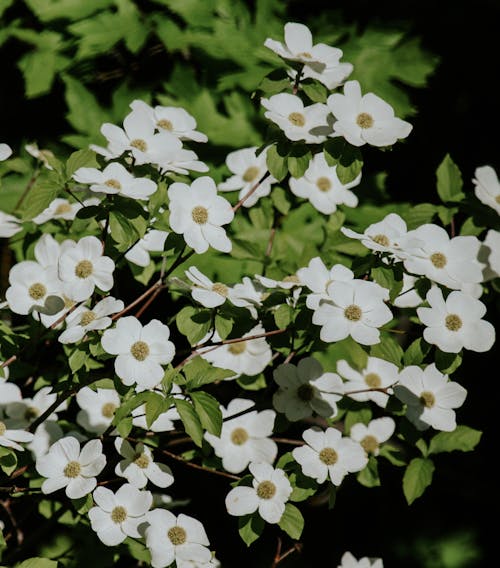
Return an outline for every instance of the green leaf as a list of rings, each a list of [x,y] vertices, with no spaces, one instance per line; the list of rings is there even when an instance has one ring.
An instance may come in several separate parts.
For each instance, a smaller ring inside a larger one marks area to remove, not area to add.
[[[9,449],[11,448],[0,447],[0,467],[7,476],[10,476],[12,472],[14,472],[17,467],[17,456],[14,450]]]
[[[271,199],[274,206],[282,215],[286,215],[289,212],[291,205],[290,201],[287,199],[287,195],[284,189],[278,186],[274,186],[271,195]]]
[[[294,505],[290,503],[285,503],[285,510],[278,524],[280,528],[288,534],[292,539],[297,540],[300,538],[304,527],[304,519],[299,509]]]
[[[294,144],[287,158],[287,166],[289,171],[293,177],[298,178],[302,177],[309,166],[311,158],[311,151],[304,145]]]
[[[22,221],[33,219],[48,207],[53,200],[57,197],[59,192],[64,188],[55,175],[48,174],[44,176],[40,176],[31,189],[20,212]]]
[[[363,407],[355,410],[349,410],[346,414],[344,422],[344,426],[346,435],[349,433],[351,428],[354,424],[359,423],[368,424],[372,417],[372,413],[371,409],[367,407]]]
[[[222,313],[218,313],[215,317],[215,322],[214,320],[216,330],[221,339],[222,340],[226,339],[231,332],[234,325],[234,319],[231,317],[225,317]]]
[[[424,224],[432,222],[438,210],[437,206],[427,203],[421,203],[409,209],[409,211],[403,213],[402,216],[406,222],[408,230],[412,230]]]
[[[185,429],[186,433],[190,436],[195,444],[200,447],[202,446],[203,434],[203,428],[200,420],[192,404],[184,400],[175,397],[175,405]]]
[[[76,170],[82,167],[99,168],[99,165],[96,159],[96,154],[93,150],[87,149],[81,149],[83,150],[78,150],[72,153],[69,157],[66,164],[66,174],[67,178],[71,178],[71,177]]]
[[[380,486],[381,484],[378,472],[378,466],[376,458],[371,455],[366,466],[366,467],[357,474],[357,479],[360,484],[366,487],[373,487]]]
[[[193,401],[195,409],[204,429],[216,436],[220,436],[222,425],[222,414],[219,402],[214,397],[207,393],[202,391],[190,392],[190,396]]]
[[[82,368],[85,362],[88,357],[88,353],[83,349],[77,346],[70,354],[68,358],[68,362],[71,370],[74,374],[81,368]]]
[[[431,346],[425,342],[422,338],[418,338],[412,342],[405,352],[403,358],[403,362],[405,366],[414,365],[420,365],[424,360],[426,356],[429,351]]]
[[[167,410],[170,405],[163,396],[157,393],[151,392],[147,398],[146,403],[146,425],[149,429],[151,426],[160,415]]]
[[[38,557],[33,557],[22,562],[16,565],[16,568],[57,568],[58,562],[46,558]]]
[[[302,474],[303,473],[299,470],[289,473],[289,480],[293,488],[293,490],[289,498],[290,501],[297,502],[303,501],[317,492],[318,486],[316,481]],[[278,468],[282,467],[278,465],[275,466]],[[292,461],[295,466],[296,462]]]
[[[390,300],[392,303],[399,294],[403,287],[403,281],[402,272],[396,269],[388,267],[375,267],[371,269],[371,277],[381,286],[390,291]]]
[[[25,82],[25,95],[28,99],[37,97],[50,92],[56,73],[64,69],[71,60],[56,53],[58,52],[45,49],[37,49],[31,51],[26,54],[19,60],[18,65],[23,74]]]
[[[405,470],[403,478],[403,491],[406,499],[409,505],[413,503],[416,499],[422,495],[427,487],[431,484],[434,470],[435,468],[433,463],[430,459],[424,458],[413,458]]]
[[[34,305],[30,308],[30,312],[38,312],[47,315],[51,316],[56,314],[60,312],[64,309],[65,305],[64,301],[60,296],[50,295],[45,298],[43,305]]]
[[[111,6],[114,0],[87,0],[83,2],[80,0],[25,0],[25,2],[42,22],[48,22],[57,19],[67,19],[78,20],[87,17],[98,10]]]
[[[184,366],[183,371],[186,378],[186,386],[188,390],[196,389],[204,385],[223,380],[230,377],[233,377],[236,373],[232,370],[215,367],[199,355],[197,355]]]
[[[289,325],[293,318],[294,314],[294,309],[287,304],[280,304],[273,312],[274,318],[276,325],[279,329],[285,329]]]
[[[266,156],[266,164],[269,171],[274,178],[278,181],[282,181],[286,176],[288,172],[287,163],[287,159],[286,155],[281,155],[278,151],[277,145],[275,144],[268,148]]]
[[[461,366],[462,360],[462,356],[459,352],[458,354],[452,353],[444,352],[436,348],[435,357],[435,362],[436,366],[441,373],[449,375],[456,371],[457,368]]]
[[[453,202],[460,202],[465,198],[465,194],[462,192],[463,182],[460,170],[451,158],[449,154],[447,154],[436,171],[437,181],[437,191],[439,196],[444,203]]]
[[[260,537],[265,526],[264,520],[256,513],[252,515],[244,515],[238,518],[238,528],[240,536],[247,546],[249,546]]]
[[[311,78],[306,78],[299,84],[302,90],[312,102],[326,103],[329,94],[327,88],[323,84],[316,80]]]
[[[382,339],[380,343],[373,345],[370,349],[370,355],[373,357],[377,357],[393,363],[399,367],[401,366],[401,362],[403,355],[403,350],[397,341],[391,336],[387,336]]]
[[[133,426],[133,419],[130,415],[129,417],[124,418],[120,421],[116,427],[117,430],[119,435],[123,438],[125,438],[129,436]]]
[[[117,250],[121,252],[124,252],[138,241],[140,237],[133,225],[127,217],[119,211],[114,210],[109,213],[109,227],[111,236],[115,242]]]
[[[361,173],[363,162],[361,151],[356,147],[352,146],[343,139],[339,138],[329,139],[325,142],[324,149],[324,156],[329,166],[336,166],[336,172],[339,179],[342,184],[346,184],[354,180]]]
[[[454,431],[450,432],[440,432],[431,439],[429,447],[429,454],[456,451],[466,452],[471,451],[476,447],[480,440],[482,435],[482,432],[464,425],[458,425]]]
[[[178,312],[176,319],[176,324],[179,332],[186,336],[191,345],[194,345],[204,338],[210,330],[211,326],[211,315],[210,310],[196,308],[192,306],[186,306]]]

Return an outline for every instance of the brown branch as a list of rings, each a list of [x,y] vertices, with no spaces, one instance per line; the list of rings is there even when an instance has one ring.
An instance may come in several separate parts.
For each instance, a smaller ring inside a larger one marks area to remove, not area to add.
[[[258,181],[257,183],[253,185],[247,193],[237,202],[235,206],[233,206],[233,212],[236,212],[243,204],[257,189],[260,185],[270,174],[269,172],[266,172]]]
[[[212,473],[220,476],[235,480],[240,480],[241,477],[222,471],[210,468],[190,462],[186,460],[180,456],[165,449],[161,449],[160,452],[171,458],[184,464],[189,467],[199,470]]]

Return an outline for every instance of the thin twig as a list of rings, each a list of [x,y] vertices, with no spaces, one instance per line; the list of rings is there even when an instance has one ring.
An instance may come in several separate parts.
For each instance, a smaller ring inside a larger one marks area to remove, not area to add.
[[[247,193],[237,202],[235,206],[233,206],[233,212],[236,212],[243,204],[257,189],[264,180],[269,176],[270,176],[270,172],[266,172],[258,181],[257,183],[253,185]]]

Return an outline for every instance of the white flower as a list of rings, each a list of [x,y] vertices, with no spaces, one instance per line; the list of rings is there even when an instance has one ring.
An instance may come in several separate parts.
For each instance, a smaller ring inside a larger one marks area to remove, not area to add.
[[[232,245],[222,226],[233,221],[234,213],[229,202],[217,194],[217,189],[214,180],[207,176],[201,176],[193,181],[191,186],[178,182],[171,184],[168,190],[170,216],[169,220],[171,228],[175,233],[183,235],[187,244],[199,254],[207,251],[210,246],[217,250],[224,252],[230,252]]]
[[[334,265],[331,269],[327,269],[324,263],[320,257],[313,257],[310,261],[307,267],[300,268],[297,273],[300,283],[308,287],[313,293],[306,296],[306,306],[312,310],[316,310],[322,300],[330,300],[327,292],[328,286],[335,281],[341,281],[348,282],[354,280],[354,274],[350,269],[343,265],[339,264]]]
[[[55,198],[46,209],[32,219],[35,224],[40,225],[52,219],[61,219],[69,221],[74,219],[78,211],[82,208],[82,204],[78,202],[72,202],[64,198]]]
[[[22,230],[21,221],[16,217],[6,213],[0,210],[0,238],[9,238]]]
[[[0,446],[11,448],[22,452],[25,449],[18,443],[29,443],[33,438],[33,434],[22,429],[11,426],[11,420],[5,419],[0,421]]]
[[[329,478],[334,485],[339,486],[347,474],[360,471],[367,465],[368,459],[361,445],[347,437],[343,437],[341,432],[335,428],[329,427],[325,431],[321,431],[316,428],[311,428],[304,431],[302,435],[306,445],[295,448],[292,452],[293,457],[300,465],[304,475],[315,479],[320,484]]]
[[[317,103],[305,106],[301,98],[295,95],[287,93],[280,93],[267,98],[261,98],[261,104],[266,109],[264,116],[279,126],[287,138],[294,141],[303,140],[307,143],[320,143],[325,141],[328,135],[333,131],[329,121],[330,110],[325,104]]]
[[[148,491],[141,491],[126,482],[115,493],[104,487],[97,487],[93,493],[93,499],[96,505],[89,510],[88,514],[92,528],[103,543],[108,546],[115,546],[121,543],[129,536],[135,538],[141,538],[142,536],[138,529],[140,525],[146,522],[146,515],[152,504],[152,494]]]
[[[308,167],[303,176],[299,178],[290,177],[289,181],[289,185],[292,192],[299,197],[309,200],[314,207],[322,213],[329,215],[337,210],[337,206],[343,204],[349,207],[355,207],[358,203],[358,197],[349,189],[358,185],[361,180],[361,173],[351,182],[344,184],[340,181],[336,172],[337,166],[329,166],[326,161],[323,152],[316,153],[310,162]]]
[[[140,442],[136,444],[135,448],[127,441],[119,437],[115,439],[115,447],[118,452],[124,459],[119,462],[115,468],[116,475],[126,478],[130,484],[138,488],[142,488],[146,486],[149,481],[158,487],[165,488],[171,485],[174,481],[171,469],[163,463],[155,463],[152,452],[149,447]]]
[[[240,473],[253,461],[265,462],[272,464],[276,457],[278,448],[276,444],[270,437],[273,431],[276,414],[273,410],[267,409],[260,412],[253,410],[231,419],[230,416],[243,412],[252,407],[254,403],[246,399],[235,398],[228,404],[227,409],[222,409],[224,420],[219,438],[206,431],[204,437],[214,449],[216,455],[222,459],[222,464],[225,470],[232,473]]]
[[[484,239],[483,244],[487,258],[487,265],[484,272],[483,271],[485,281],[500,277],[500,232],[493,229],[489,229]]]
[[[360,423],[352,424],[350,431],[350,435],[351,439],[359,443],[368,454],[378,456],[380,451],[380,445],[390,439],[395,430],[395,421],[390,417],[385,416],[370,421],[367,425]]]
[[[12,150],[10,146],[4,143],[0,143],[0,161],[3,161],[9,158],[12,154]]]
[[[102,471],[106,464],[106,458],[102,451],[102,443],[99,439],[89,440],[80,451],[80,442],[73,436],[67,436],[55,442],[46,454],[36,458],[36,469],[40,475],[46,478],[41,487],[43,494],[49,494],[65,487],[65,493],[71,499],[78,499],[93,491],[97,483],[96,476]]]
[[[103,255],[103,246],[96,236],[84,236],[74,246],[66,248],[61,254],[59,260],[59,277],[63,283],[63,292],[69,298],[78,302],[86,300],[92,295],[96,287],[103,291],[109,291],[113,285],[113,273],[116,265],[111,258]]]
[[[467,395],[466,389],[459,384],[448,380],[448,376],[441,373],[436,367],[434,362],[423,369],[415,365],[408,366],[401,371],[399,384],[394,389],[396,395],[403,403],[407,404],[406,417],[420,430],[425,430],[430,426],[436,430],[447,431],[453,431],[456,427],[455,411],[453,409],[460,407],[464,402]]]
[[[177,517],[168,510],[158,508],[148,513],[147,518],[149,524],[145,532],[145,543],[151,554],[151,568],[165,568],[171,565],[174,560],[184,562],[191,561],[201,563],[210,562],[212,555],[208,547],[210,543],[205,530],[201,522],[194,518],[181,513]]]
[[[42,163],[47,170],[53,170],[53,167],[49,163],[49,159],[55,157],[53,151],[46,149],[39,149],[39,148],[36,142],[27,144],[23,147],[30,155],[34,157]]]
[[[486,312],[486,306],[479,300],[459,291],[452,291],[445,300],[440,287],[434,286],[426,294],[426,299],[430,307],[423,307],[417,308],[417,314],[421,321],[426,327],[423,333],[423,337],[428,343],[437,345],[440,350],[446,352],[457,353],[463,348],[478,352],[489,351],[495,342],[495,329],[492,324],[482,319]]]
[[[257,274],[253,277],[257,280],[264,286],[271,289],[279,288],[289,290],[292,288],[301,286],[301,282],[296,274],[288,275],[279,280],[277,280]]]
[[[126,197],[141,200],[147,200],[157,189],[157,184],[152,180],[148,178],[137,178],[133,175],[121,164],[116,161],[107,165],[102,171],[96,168],[82,167],[76,170],[72,177],[79,183],[86,184],[90,184],[89,189],[94,192],[109,194],[119,194]]]
[[[132,247],[124,255],[127,260],[141,267],[147,267],[151,262],[150,252],[162,252],[164,249],[166,239],[168,236],[168,232],[166,231],[151,229]]]
[[[165,155],[157,164],[158,169],[162,175],[172,171],[181,174],[188,175],[190,170],[201,172],[208,172],[209,168],[205,163],[199,160],[197,155],[194,151],[182,148]]]
[[[81,340],[89,331],[106,329],[112,324],[112,320],[109,315],[119,312],[124,309],[124,302],[121,300],[117,300],[113,297],[109,296],[101,300],[91,309],[85,306],[79,306],[66,317],[66,329],[58,338],[59,342],[64,344],[75,343]]]
[[[422,304],[424,300],[421,297],[415,288],[415,284],[418,279],[418,277],[410,275],[403,271],[403,285],[401,290],[397,297],[392,302],[393,306],[400,308],[411,308],[416,307]]]
[[[413,249],[411,254],[403,260],[405,269],[413,274],[426,276],[431,281],[456,290],[460,289],[466,284],[476,284],[483,281],[483,269],[485,265],[477,260],[481,244],[478,238],[474,236],[458,236],[450,238],[444,228],[433,224],[425,224],[407,233],[407,237],[420,241],[420,245],[418,250]]]
[[[337,362],[337,373],[347,381],[344,384],[344,394],[355,400],[362,402],[370,400],[385,409],[390,394],[392,394],[392,386],[397,383],[399,371],[398,367],[394,364],[380,358],[371,356],[367,358],[365,367],[361,370],[353,369],[344,359]]]
[[[102,347],[106,352],[117,356],[114,366],[116,373],[126,386],[136,384],[136,391],[152,389],[162,381],[164,374],[164,370],[162,366],[168,364],[172,360],[175,353],[175,348],[173,342],[169,341],[170,333],[169,327],[156,319],[151,320],[148,324],[143,327],[140,321],[135,316],[127,316],[119,319],[115,327],[104,331],[101,340]]]
[[[320,335],[321,340],[328,342],[340,341],[350,335],[357,342],[364,345],[372,345],[380,342],[380,333],[378,328],[392,320],[392,312],[384,302],[388,297],[388,290],[382,287],[376,283],[357,279],[348,282],[338,281],[330,283],[327,291],[330,300],[323,300],[315,310],[312,319],[313,323],[321,326]]]
[[[94,391],[90,386],[85,386],[79,390],[76,396],[76,401],[80,409],[76,417],[77,423],[86,431],[98,434],[102,434],[111,424],[116,410],[120,405],[120,397],[117,391],[112,388],[101,388],[97,387]]]
[[[0,420],[4,414],[4,410],[10,403],[17,402],[22,400],[22,394],[20,388],[16,384],[12,383],[7,380],[9,376],[9,367],[0,367]],[[1,366],[1,360],[0,363]]]
[[[153,108],[141,100],[135,100],[129,105],[133,110],[142,109],[147,113],[155,128],[161,131],[166,131],[176,136],[181,140],[190,140],[198,142],[207,142],[208,139],[206,135],[196,130],[197,124],[195,118],[184,109],[179,107],[158,105]]]
[[[327,100],[327,105],[336,119],[333,125],[334,132],[331,137],[342,136],[351,144],[355,146],[361,146],[367,143],[374,146],[381,147],[393,145],[399,139],[406,138],[412,130],[412,124],[395,117],[393,108],[389,104],[373,93],[368,93],[362,96],[359,82],[352,80],[345,83],[344,88],[344,94],[336,93],[330,95]]]
[[[261,306],[268,293],[264,285],[259,281],[254,281],[248,277],[244,276],[241,283],[236,284],[229,289],[229,298],[233,304],[238,307],[243,307],[248,309],[254,319],[258,318],[257,308]]]
[[[494,169],[490,166],[477,167],[474,174],[473,183],[475,186],[475,194],[479,201],[495,210],[500,216],[500,183],[497,175]]]
[[[32,455],[35,460],[42,455],[47,453],[51,445],[64,436],[64,432],[58,422],[51,420],[46,420],[36,427],[32,441],[25,447],[31,451]]]
[[[348,551],[343,554],[341,560],[341,564],[336,568],[383,568],[383,564],[382,559],[370,559],[367,557],[363,557],[358,560]]]
[[[267,167],[266,160],[268,148],[266,148],[256,156],[257,146],[232,151],[226,157],[225,163],[233,175],[223,182],[218,184],[219,191],[231,191],[240,190],[238,196],[239,200],[243,199],[250,190],[267,172]],[[257,188],[248,199],[243,202],[243,207],[251,207],[257,202],[259,198],[269,195],[272,184],[276,183],[276,179],[270,175],[262,180]]]
[[[272,351],[264,336],[251,339],[234,342],[226,343],[215,348],[209,347],[201,349],[199,351],[200,356],[210,362],[217,367],[234,371],[236,374],[228,378],[229,381],[237,378],[241,375],[254,376],[262,372],[272,359]],[[265,331],[260,323],[242,336],[244,338],[265,333]],[[214,342],[221,341],[220,337],[216,331],[212,338]]]
[[[212,308],[221,305],[225,302],[229,292],[229,287],[220,282],[214,283],[197,268],[194,266],[190,266],[185,272],[186,275],[193,284],[191,288],[191,294],[194,300],[206,307]]]
[[[32,398],[24,398],[20,401],[14,401],[7,405],[6,411],[8,416],[15,421],[18,427],[25,428],[29,426],[35,419],[46,411],[57,400],[57,395],[50,386],[46,386],[39,389]],[[55,409],[46,419],[54,421],[58,419],[57,412],[66,409],[68,403],[66,402]]]
[[[253,476],[252,487],[241,485],[233,488],[227,495],[225,501],[227,511],[230,515],[239,516],[251,514],[257,511],[261,518],[271,524],[279,523],[285,509],[285,504],[288,500],[292,492],[292,487],[284,471],[278,468],[274,469],[269,463],[251,462],[249,468]]]
[[[274,380],[278,383],[279,389],[273,394],[273,405],[277,411],[285,414],[288,420],[295,421],[311,416],[314,412],[323,417],[334,417],[338,411],[336,403],[342,398],[343,386],[341,378],[335,373],[324,372],[320,363],[312,357],[307,357],[299,361],[297,366],[287,363],[279,365],[273,373]]]

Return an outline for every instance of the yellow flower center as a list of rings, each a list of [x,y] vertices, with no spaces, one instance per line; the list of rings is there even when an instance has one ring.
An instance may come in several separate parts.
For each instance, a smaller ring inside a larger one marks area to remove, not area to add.
[[[450,314],[446,316],[445,321],[445,327],[451,331],[457,331],[463,326],[461,318],[458,315],[454,314]]]
[[[320,191],[325,192],[327,192],[331,189],[332,185],[330,179],[326,177],[321,177],[316,181],[316,185]]]
[[[498,204],[500,204],[500,195],[496,195],[498,196],[495,196],[495,202]]]
[[[76,265],[75,270],[75,275],[79,278],[84,279],[89,277],[93,272],[93,264],[88,260],[82,260]]]
[[[361,445],[367,453],[375,454],[378,449],[379,445],[378,441],[375,437],[371,435],[366,435],[361,442]]]
[[[54,214],[57,215],[62,215],[71,212],[72,208],[71,204],[69,203],[60,203],[55,210]]]
[[[228,348],[228,350],[231,354],[235,355],[239,355],[243,353],[246,349],[246,343],[245,341],[241,341],[239,342],[235,342],[230,344]]]
[[[157,122],[157,126],[162,129],[169,131],[171,131],[173,130],[173,126],[172,122],[167,119],[161,119]]]
[[[291,282],[299,284],[300,282],[300,280],[298,276],[294,274],[295,275],[289,275],[283,278],[283,282]]]
[[[108,402],[103,405],[101,411],[102,416],[106,418],[112,418],[116,409],[116,405],[112,402]]]
[[[229,289],[228,288],[225,284],[217,282],[212,285],[212,291],[213,291],[224,297],[227,297]]]
[[[3,436],[5,433],[7,429],[7,428],[4,422],[0,421],[0,436]]]
[[[174,546],[181,545],[185,543],[187,539],[187,534],[184,528],[179,526],[175,526],[168,529],[167,536]]]
[[[297,55],[300,57],[302,57],[307,59],[311,59],[312,57],[312,55],[308,52],[302,52]]]
[[[435,404],[436,400],[434,395],[433,393],[428,391],[425,391],[420,394],[419,400],[420,399],[421,404],[427,408],[432,408]]]
[[[194,222],[201,225],[206,223],[208,219],[208,211],[205,207],[201,206],[197,206],[192,209],[192,218]]]
[[[259,484],[256,491],[257,495],[261,499],[270,499],[274,496],[276,492],[276,488],[275,484],[267,480],[260,483]]]
[[[134,456],[134,460],[133,461],[138,467],[142,469],[146,469],[149,465],[150,461],[150,458],[145,453],[139,454],[139,453]]]
[[[254,166],[249,166],[246,170],[243,175],[242,178],[246,183],[248,183],[252,181],[258,176],[259,172],[260,171],[258,167]]]
[[[131,346],[130,351],[134,358],[139,361],[143,361],[150,355],[150,350],[148,344],[143,341],[137,341]]]
[[[63,471],[64,475],[68,478],[72,479],[77,478],[81,471],[81,466],[79,462],[75,461],[70,461],[65,467]]]
[[[96,316],[94,312],[90,310],[83,312],[80,319],[80,325],[82,326],[86,326],[96,319]]]
[[[445,255],[444,254],[440,252],[435,252],[437,253],[433,253],[430,257],[431,262],[436,268],[441,269],[445,267],[447,263],[447,260]]]
[[[344,314],[345,318],[351,321],[358,321],[361,319],[362,315],[362,311],[360,307],[356,305],[353,304],[344,309]]]
[[[34,283],[29,287],[28,292],[30,297],[35,300],[39,300],[41,299],[46,295],[47,291],[46,287],[41,283]]]
[[[121,184],[118,180],[114,179],[110,179],[106,181],[105,182],[104,186],[105,185],[114,189],[119,190],[122,188]]]
[[[142,139],[135,139],[130,142],[130,146],[139,150],[139,151],[146,152],[148,147],[146,142]]]
[[[233,430],[230,437],[233,444],[238,445],[242,445],[248,440],[249,436],[247,432],[244,428],[238,427]]]
[[[111,517],[112,521],[116,524],[119,524],[125,521],[127,517],[127,513],[126,509],[122,506],[118,506],[113,509],[111,513]]]
[[[371,388],[378,388],[381,386],[382,382],[380,377],[378,374],[371,372],[373,373],[367,373],[364,378],[364,380],[367,386]]]
[[[306,121],[304,115],[298,112],[293,112],[288,115],[288,120],[295,126],[302,127],[305,125]]]
[[[371,238],[374,242],[384,247],[388,247],[390,245],[390,241],[388,237],[386,235],[382,234],[378,234]]]
[[[363,129],[371,128],[372,127],[374,123],[374,119],[373,118],[370,114],[363,112],[358,115],[356,121],[357,125]]]
[[[322,462],[328,466],[333,465],[337,462],[338,458],[338,454],[337,453],[333,448],[330,448],[326,447],[328,448],[323,448],[319,453],[319,457]]]

